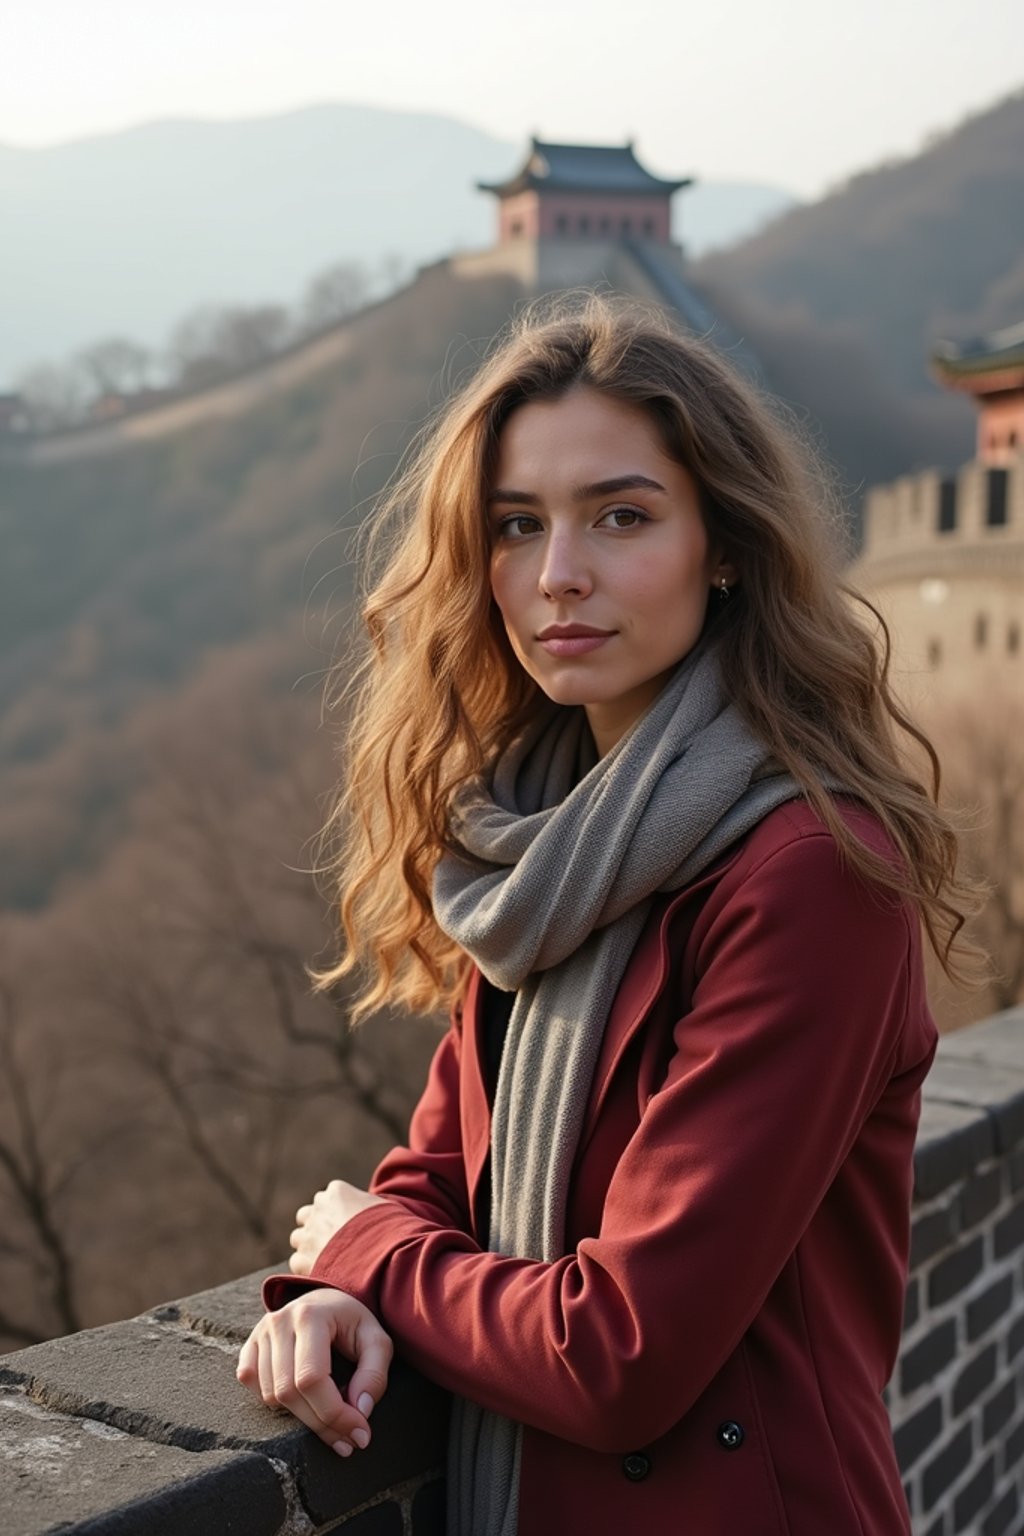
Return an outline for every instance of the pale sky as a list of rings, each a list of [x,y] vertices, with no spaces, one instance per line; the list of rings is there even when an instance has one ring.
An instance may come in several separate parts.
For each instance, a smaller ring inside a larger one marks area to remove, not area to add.
[[[871,0],[833,6],[826,0],[616,0],[385,0],[173,0],[31,0],[5,7],[0,65],[0,144],[30,146],[56,143],[165,117],[235,118],[266,115],[329,100],[440,112],[518,142],[533,132],[549,139],[612,143],[632,134],[642,156],[654,171],[774,183],[808,198],[859,169],[918,150],[927,136],[1024,85],[1024,13],[1018,0]]]

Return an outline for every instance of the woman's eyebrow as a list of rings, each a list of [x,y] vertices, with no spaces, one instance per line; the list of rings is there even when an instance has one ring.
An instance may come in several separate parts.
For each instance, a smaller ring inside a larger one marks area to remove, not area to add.
[[[573,498],[577,501],[583,501],[632,489],[646,489],[664,493],[666,488],[655,480],[641,474],[626,474],[586,485],[578,485],[573,488]],[[496,488],[488,496],[488,505],[499,502],[508,504],[534,506],[540,504],[540,498],[534,494],[507,488]]]

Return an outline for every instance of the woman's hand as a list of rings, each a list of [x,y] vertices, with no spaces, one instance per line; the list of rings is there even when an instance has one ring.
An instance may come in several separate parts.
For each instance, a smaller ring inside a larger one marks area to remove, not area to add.
[[[299,1275],[309,1275],[315,1261],[332,1236],[357,1214],[373,1205],[383,1202],[382,1197],[371,1194],[341,1180],[332,1180],[326,1188],[315,1193],[312,1204],[300,1207],[296,1214],[297,1225],[290,1235],[290,1245],[295,1250],[289,1262],[290,1271]]]
[[[236,1373],[239,1381],[270,1406],[283,1406],[342,1456],[351,1456],[354,1447],[365,1448],[370,1438],[368,1417],[386,1389],[393,1346],[374,1314],[349,1294],[326,1287],[298,1297],[260,1320],[241,1349]],[[331,1376],[331,1347],[356,1363],[343,1397]]]

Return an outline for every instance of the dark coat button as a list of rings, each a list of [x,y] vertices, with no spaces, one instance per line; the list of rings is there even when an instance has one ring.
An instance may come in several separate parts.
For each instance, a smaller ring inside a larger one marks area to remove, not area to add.
[[[650,1459],[642,1453],[630,1453],[623,1458],[622,1465],[623,1472],[627,1479],[635,1482],[645,1479],[651,1469]]]
[[[742,1444],[745,1437],[745,1432],[742,1426],[737,1421],[728,1420],[720,1424],[717,1431],[717,1440],[722,1447],[728,1450],[735,1450]]]

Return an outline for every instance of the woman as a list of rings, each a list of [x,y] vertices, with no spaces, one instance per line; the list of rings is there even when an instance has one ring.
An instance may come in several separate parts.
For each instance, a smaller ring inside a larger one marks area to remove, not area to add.
[[[320,987],[364,964],[372,978],[362,1005],[453,1006],[408,1142],[385,1157],[366,1192],[337,1179],[298,1212],[290,1274],[266,1282],[267,1313],[241,1351],[238,1376],[267,1402],[285,1405],[344,1456],[366,1444],[393,1348],[454,1394],[449,1463],[449,1529],[461,1536],[687,1530],[702,1536],[895,1536],[910,1529],[881,1392],[899,1347],[919,1092],[937,1043],[922,980],[921,927],[948,970],[970,893],[956,880],[954,834],[901,755],[901,738],[931,749],[893,701],[875,637],[861,626],[838,577],[834,515],[791,435],[717,356],[653,316],[597,299],[522,322],[427,436],[390,500],[402,523],[366,612],[373,650],[361,681],[345,793],[331,821],[348,829],[337,867],[348,953]],[[343,1397],[328,1376],[331,1344],[357,1364]]]

